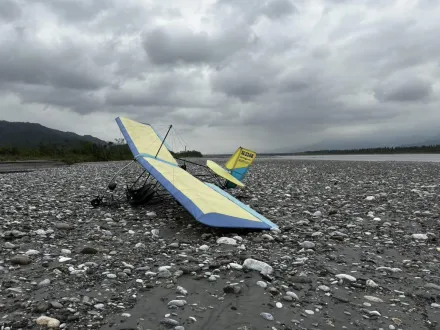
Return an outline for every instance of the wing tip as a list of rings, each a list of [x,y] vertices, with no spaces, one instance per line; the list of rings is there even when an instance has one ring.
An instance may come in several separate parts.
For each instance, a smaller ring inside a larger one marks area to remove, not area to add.
[[[277,228],[277,225],[273,226],[259,219],[258,221],[254,221],[236,217],[228,216],[223,214],[217,213],[206,213],[196,219],[199,222],[211,227],[228,228],[258,229],[265,230],[269,230],[273,228]]]

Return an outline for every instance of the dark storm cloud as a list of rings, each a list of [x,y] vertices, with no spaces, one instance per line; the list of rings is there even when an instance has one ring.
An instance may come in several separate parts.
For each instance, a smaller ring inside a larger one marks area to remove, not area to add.
[[[298,11],[291,1],[287,0],[274,0],[266,3],[262,8],[261,13],[272,19],[279,19],[293,14],[298,13]]]
[[[382,102],[392,101],[401,102],[413,102],[424,101],[428,100],[431,95],[433,91],[432,87],[431,82],[419,79],[414,79],[406,81],[400,81],[393,85],[380,87],[375,91],[375,95],[378,100]]]
[[[67,40],[59,46],[51,47],[40,43],[35,37],[27,35],[23,35],[12,29],[6,35],[6,41],[2,43],[0,50],[0,81],[4,82],[54,86],[62,88],[67,88],[85,90],[93,90],[105,86],[105,81],[101,79],[96,72],[90,72],[90,66],[87,62],[87,58],[84,54],[84,49]]]
[[[192,64],[220,62],[226,60],[235,53],[246,47],[252,40],[248,30],[230,30],[218,35],[212,36],[205,32],[192,32],[191,30],[183,28],[180,29],[156,28],[146,33],[144,37],[144,49],[154,64]]]
[[[226,94],[230,96],[234,96],[238,97],[241,101],[250,101],[256,96],[265,92],[268,88],[265,82],[263,77],[256,75],[248,74],[250,75],[235,77],[235,79],[222,78],[222,77],[215,80],[213,85],[214,89],[221,90]]]
[[[86,114],[92,112],[101,107],[99,99],[92,93],[79,92],[73,89],[39,85],[23,84],[12,84],[8,86],[8,90],[19,94],[23,103],[36,104],[40,104],[46,106],[55,106],[66,109],[72,110],[80,114]]]
[[[251,60],[248,56],[243,55],[234,62],[213,72],[211,76],[211,85],[213,90],[216,91],[221,92],[231,97],[235,97],[244,102],[251,101],[257,96],[266,92],[270,89],[271,81],[278,73],[278,67],[271,65],[270,61],[264,57],[259,60]]]

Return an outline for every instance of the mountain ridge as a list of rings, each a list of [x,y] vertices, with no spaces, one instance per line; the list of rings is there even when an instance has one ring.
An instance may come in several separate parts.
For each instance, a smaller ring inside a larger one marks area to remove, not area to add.
[[[40,144],[67,145],[71,145],[78,144],[82,142],[90,142],[101,145],[108,143],[91,135],[82,135],[72,132],[57,130],[42,125],[38,123],[24,122],[12,122],[4,120],[0,120],[0,147],[18,147],[31,148],[39,146]]]

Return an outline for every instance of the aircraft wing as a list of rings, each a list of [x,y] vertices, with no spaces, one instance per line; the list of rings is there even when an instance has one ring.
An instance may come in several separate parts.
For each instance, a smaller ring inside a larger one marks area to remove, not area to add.
[[[165,143],[160,149],[163,140],[156,132],[152,126],[148,124],[144,124],[124,117],[117,117],[116,121],[124,137],[128,144],[131,151],[135,157],[143,156],[146,157],[155,158],[157,151],[160,150],[156,158],[174,165],[178,165],[176,160],[167,148]]]
[[[213,172],[227,180],[234,183],[236,185],[242,187],[244,187],[244,184],[240,181],[234,177],[228,172],[219,165],[216,163],[210,160],[207,160],[206,164],[208,168],[210,168]]]
[[[216,186],[201,181],[189,173],[178,166],[174,159],[166,158],[169,152],[163,145],[161,150],[166,150],[162,153],[158,153],[161,157],[154,158],[153,149],[149,149],[145,146],[159,142],[158,148],[161,142],[160,138],[156,134],[143,136],[140,132],[144,129],[146,133],[150,131],[141,125],[150,126],[139,123],[135,125],[131,121],[123,120],[118,117],[117,121],[126,140],[136,159],[196,220],[206,225],[215,227],[238,228],[267,229],[276,228],[277,226],[267,219]]]

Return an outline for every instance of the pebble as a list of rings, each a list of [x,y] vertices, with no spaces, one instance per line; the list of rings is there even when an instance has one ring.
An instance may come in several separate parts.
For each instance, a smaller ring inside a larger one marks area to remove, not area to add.
[[[36,323],[39,325],[43,325],[48,327],[46,328],[59,328],[60,324],[60,321],[57,319],[50,317],[45,316],[41,316],[36,319]]]
[[[181,286],[177,286],[176,291],[178,293],[182,295],[187,295],[188,293],[188,291],[184,288]]]
[[[265,275],[269,275],[273,272],[273,268],[268,264],[262,261],[253,259],[251,258],[249,258],[244,261],[243,266],[249,269],[255,270],[260,272],[261,274]]]
[[[238,270],[242,270],[243,266],[239,264],[235,263],[230,263],[229,266],[233,269]]]
[[[50,285],[51,283],[50,279],[45,279],[40,282],[38,284],[39,287],[46,287]]]
[[[299,298],[296,293],[291,291],[287,291],[286,294],[286,295],[291,297],[296,300],[299,300]]]
[[[169,302],[168,301],[168,306],[173,306],[182,307],[187,304],[187,301],[185,300],[173,300]]]
[[[344,279],[349,281],[352,282],[356,282],[356,278],[353,276],[346,274],[339,274],[335,276],[340,279]]]
[[[378,286],[379,285],[372,280],[370,279],[366,281],[366,285],[369,287],[373,288],[377,288]]]
[[[40,252],[36,250],[32,249],[29,250],[24,253],[28,256],[34,256],[40,254]]]
[[[62,222],[59,222],[55,223],[55,228],[59,229],[60,230],[71,230],[72,228],[72,226],[70,224]]]
[[[97,249],[93,247],[87,246],[88,247],[84,247],[81,251],[82,254],[95,254],[99,251]]]
[[[4,245],[5,248],[8,249],[16,249],[17,247],[17,246],[10,242],[6,242]]]
[[[26,255],[15,255],[17,256],[13,256],[10,260],[11,264],[20,265],[27,265],[31,263],[31,259]]]
[[[322,217],[322,212],[318,210],[319,211],[314,212],[313,217]]]
[[[311,249],[315,247],[315,243],[309,241],[305,241],[299,244],[304,248],[309,249]]]
[[[272,314],[264,312],[263,311],[260,315],[265,319],[270,321],[274,320],[274,318]]]
[[[371,296],[366,295],[365,297],[364,295],[364,298],[372,302],[379,302],[377,303],[383,302],[383,300],[377,297]]]
[[[217,239],[217,244],[236,245],[237,245],[237,241],[235,239],[226,237],[221,237]]]
[[[179,322],[176,320],[169,318],[165,318],[161,320],[160,323],[171,326],[175,326],[179,325]]]
[[[429,237],[425,234],[414,233],[413,235],[412,233],[412,237],[415,239],[420,240],[427,240],[428,238]]]
[[[325,292],[329,292],[330,290],[330,288],[329,287],[324,285],[320,285],[319,287],[318,285],[318,289]]]

